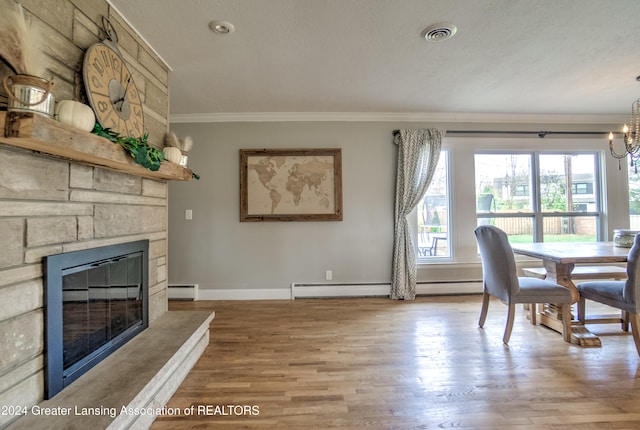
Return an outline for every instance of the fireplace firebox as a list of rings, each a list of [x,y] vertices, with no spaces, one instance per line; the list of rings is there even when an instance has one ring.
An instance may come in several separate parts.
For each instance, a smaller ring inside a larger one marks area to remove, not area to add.
[[[45,398],[49,399],[142,331],[148,327],[148,240],[138,241],[49,256],[44,258],[46,368],[45,373]]]

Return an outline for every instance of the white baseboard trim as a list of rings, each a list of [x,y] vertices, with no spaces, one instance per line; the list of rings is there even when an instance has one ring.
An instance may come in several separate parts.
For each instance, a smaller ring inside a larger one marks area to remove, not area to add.
[[[287,300],[291,299],[291,293],[289,288],[282,288],[280,289],[200,289],[199,291],[198,300]]]
[[[299,284],[293,283],[291,286],[291,298],[336,297],[363,297],[386,296],[390,296],[390,284],[386,283],[375,283],[319,284]],[[478,281],[468,281],[464,282],[421,282],[416,285],[416,295],[435,295],[458,294],[473,294],[482,292],[482,282]]]
[[[390,288],[390,284],[386,283],[353,283],[331,284],[319,284],[291,283],[291,299],[302,298],[341,297],[364,297],[389,296]]]
[[[198,295],[199,289],[198,284],[173,284],[168,286],[168,300],[192,300],[194,301],[199,300]]]
[[[390,293],[390,283],[342,283],[338,284],[320,283],[292,283],[290,288],[256,289],[198,289],[197,300],[286,300],[300,298],[358,297],[388,297]],[[482,293],[482,281],[463,281],[461,282],[422,282],[417,284],[416,295],[441,295],[474,294]]]

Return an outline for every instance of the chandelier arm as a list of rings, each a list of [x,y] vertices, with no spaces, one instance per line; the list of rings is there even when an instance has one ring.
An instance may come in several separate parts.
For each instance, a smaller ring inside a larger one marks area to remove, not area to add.
[[[626,151],[627,152],[622,153],[618,153],[614,150],[613,145],[610,141],[609,149],[612,156],[617,159],[621,159],[627,157],[630,153]]]
[[[631,104],[630,128],[625,124],[623,128],[623,143],[625,151],[624,153],[618,153],[614,148],[614,142],[613,144],[614,135],[611,131],[609,134],[609,148],[611,156],[618,160],[619,164],[619,168],[621,169],[620,160],[628,156],[629,156],[630,166],[634,167],[634,172],[637,173],[638,166],[637,165],[640,161],[640,97]],[[640,76],[636,76],[636,81],[640,82]]]

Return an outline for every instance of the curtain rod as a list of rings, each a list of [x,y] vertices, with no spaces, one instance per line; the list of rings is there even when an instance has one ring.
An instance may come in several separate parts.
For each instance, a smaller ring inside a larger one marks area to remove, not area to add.
[[[545,136],[554,134],[561,135],[608,135],[609,132],[580,131],[507,131],[501,130],[497,131],[481,130],[447,130],[445,134],[528,134],[534,134],[543,139]],[[399,134],[400,130],[393,130],[393,135],[394,137]]]

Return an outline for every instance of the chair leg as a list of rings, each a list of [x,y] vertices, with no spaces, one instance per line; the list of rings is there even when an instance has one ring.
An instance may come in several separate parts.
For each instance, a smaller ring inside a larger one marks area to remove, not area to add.
[[[503,342],[504,344],[508,344],[511,334],[514,322],[515,314],[515,308],[516,308],[515,304],[509,304],[508,307],[508,312],[507,319],[504,336],[503,337]]]
[[[628,332],[629,330],[629,312],[625,311],[621,311],[622,315],[621,316],[622,319],[621,328],[623,331]]]
[[[636,313],[629,312],[629,318],[630,320],[632,333],[637,352],[640,356],[640,334],[639,330],[640,320],[640,315]]]
[[[485,323],[489,304],[490,296],[487,292],[483,292],[483,299],[482,303],[481,314],[479,320],[479,327],[483,327]]]
[[[571,304],[562,304],[562,317],[563,337],[564,341],[570,343],[571,341]]]
[[[537,319],[536,321],[537,316],[537,312],[538,308],[536,303],[533,303],[529,304],[529,316],[530,322],[533,326],[537,324]]]
[[[580,323],[584,325],[585,323],[586,315],[585,317],[586,308],[585,299],[581,296],[578,303],[578,319]]]

